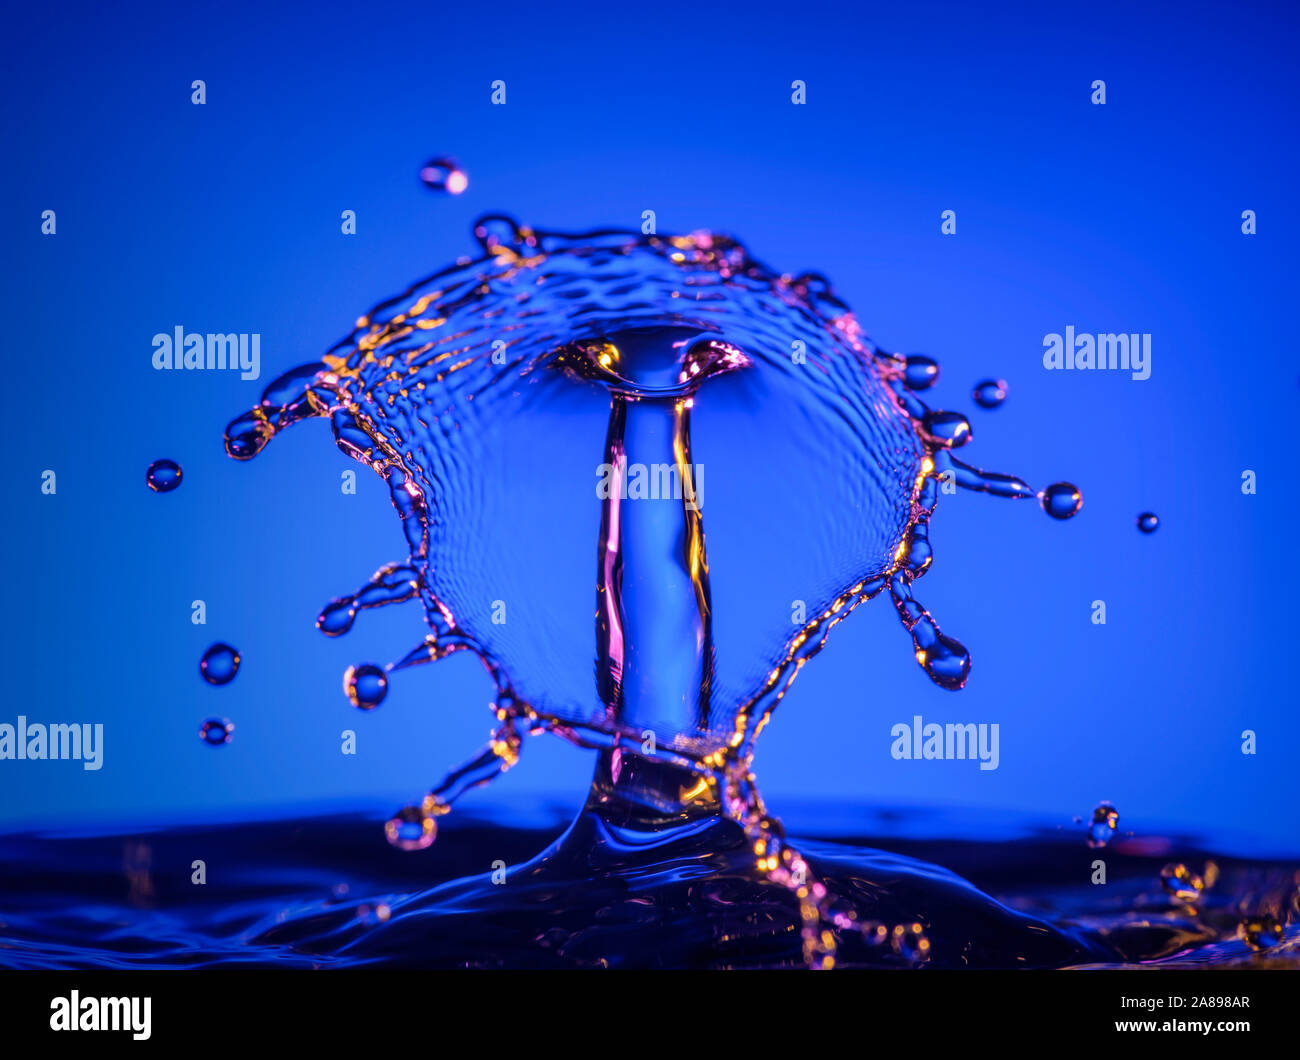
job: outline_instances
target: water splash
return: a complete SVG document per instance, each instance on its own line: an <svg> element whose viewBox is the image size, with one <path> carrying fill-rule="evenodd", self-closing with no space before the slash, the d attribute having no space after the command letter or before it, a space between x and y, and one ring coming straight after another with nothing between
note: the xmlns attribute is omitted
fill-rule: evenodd
<svg viewBox="0 0 1300 1060"><path fill-rule="evenodd" d="M1096 848L1105 847L1115 835L1119 816L1117 810L1111 803L1103 801L1096 806L1092 814L1088 827L1088 845Z"/></svg>
<svg viewBox="0 0 1300 1060"><path fill-rule="evenodd" d="M393 968L792 967L799 961L788 942L799 935L800 916L794 895L756 880L744 837L723 843L712 829L694 837L672 857L629 863L606 847L561 842L529 863L528 857L566 829L566 810L499 808L484 818L481 804L451 820L444 841L415 855L376 844L372 816L363 814L151 829L146 839L116 832L97 836L80 825L65 834L15 833L0 836L0 902L4 907L4 962L9 968L386 967ZM1222 873L1193 906L1177 902L1159 884L1160 867L1170 859L1201 865L1209 850L1177 833L1144 833L1143 842L1109 859L1106 886L1081 886L1076 840L1040 820L1000 829L986 815L920 813L903 807L792 801L784 809L803 851L836 893L827 903L827 923L839 941L838 966L882 968L1215 967L1300 968L1300 874L1295 863L1224 852ZM191 884L196 850L212 865L237 866L216 888ZM494 886L486 876L463 878L497 859L510 863L509 886ZM1006 906L1034 909L1035 918L1016 918ZM948 838L921 838L936 829Z"/></svg>
<svg viewBox="0 0 1300 1060"><path fill-rule="evenodd" d="M966 416L928 407L917 395L939 378L936 361L877 348L823 276L778 274L729 237L703 232L677 237L604 230L577 234L544 231L492 214L474 225L482 255L442 269L372 309L321 360L292 369L267 386L259 405L228 425L225 445L232 458L249 460L283 429L312 416L330 419L337 446L386 480L410 553L323 609L316 625L329 636L344 634L362 610L419 599L429 632L409 653L387 666L351 668L344 688L357 706L377 706L393 672L468 650L481 659L494 683L494 733L483 749L385 827L390 842L411 849L429 845L455 798L517 764L525 736L542 732L609 753L616 782L624 748L634 755L652 734L655 761L692 779L680 788L687 806L714 807L740 826L761 873L796 896L803 919L804 957L813 966L834 963L826 890L765 808L752 773L754 743L801 668L824 647L830 631L861 603L887 591L921 668L938 686L959 690L970 676L970 655L914 597L914 584L932 565L928 526L941 494L955 487L1012 499L1038 498L1049 516L1068 519L1083 503L1076 487L1060 482L1039 493L1015 476L981 471L952 455L973 438ZM800 513L798 526L772 532L783 558L769 576L779 608L737 607L712 589L716 576L757 589L731 561L764 505ZM552 591L508 600L512 620L496 622L496 610L542 564L557 571ZM579 555L597 545L596 624L591 628L588 566L565 568L564 542ZM792 635L787 601L794 597L810 606ZM721 507L703 503L719 489L729 501ZM763 441L766 460L745 462ZM589 679L593 631L597 674Z"/></svg>

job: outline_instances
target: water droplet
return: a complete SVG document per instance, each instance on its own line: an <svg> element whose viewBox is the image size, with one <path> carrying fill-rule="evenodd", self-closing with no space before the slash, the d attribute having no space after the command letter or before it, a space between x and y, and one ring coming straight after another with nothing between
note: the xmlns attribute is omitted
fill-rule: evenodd
<svg viewBox="0 0 1300 1060"><path fill-rule="evenodd" d="M201 676L211 685L225 685L234 679L240 666L241 658L237 650L228 644L218 642L209 647L200 661Z"/></svg>
<svg viewBox="0 0 1300 1060"><path fill-rule="evenodd" d="M1205 886L1201 877L1193 874L1184 863L1169 863L1161 871L1161 882L1165 891L1177 901L1190 905L1197 902Z"/></svg>
<svg viewBox="0 0 1300 1060"><path fill-rule="evenodd" d="M210 746L222 746L230 742L235 728L232 722L223 718L211 718L204 721L201 726L199 732L201 739Z"/></svg>
<svg viewBox="0 0 1300 1060"><path fill-rule="evenodd" d="M146 480L149 488L155 492L165 493L174 490L181 484L183 473L179 464L169 459L159 459L150 464L147 470Z"/></svg>
<svg viewBox="0 0 1300 1060"><path fill-rule="evenodd" d="M1039 495L1040 503L1044 511L1053 518L1060 520L1068 519L1078 513L1082 505L1082 497L1080 492L1072 483L1060 482L1047 486Z"/></svg>
<svg viewBox="0 0 1300 1060"><path fill-rule="evenodd" d="M932 443L945 448L958 448L968 443L973 437L971 425L964 415L954 412L934 410L923 414L921 428Z"/></svg>
<svg viewBox="0 0 1300 1060"><path fill-rule="evenodd" d="M1088 846L1097 848L1105 847L1114 836L1118 820L1118 812L1112 803L1103 801L1094 809L1088 828Z"/></svg>
<svg viewBox="0 0 1300 1060"><path fill-rule="evenodd" d="M385 834L389 844L404 850L417 850L426 848L434 842L437 832L437 826L434 817L425 813L420 806L406 806L385 824Z"/></svg>
<svg viewBox="0 0 1300 1060"><path fill-rule="evenodd" d="M1261 950L1277 944L1283 937L1283 926L1272 916L1266 914L1262 916L1243 918L1237 925L1236 933L1238 938L1245 942L1254 950Z"/></svg>
<svg viewBox="0 0 1300 1060"><path fill-rule="evenodd" d="M918 922L894 926L891 936L891 944L896 954L914 964L922 963L929 959L931 944L926 935L922 924Z"/></svg>
<svg viewBox="0 0 1300 1060"><path fill-rule="evenodd" d="M388 689L388 678L385 670L378 666L370 663L349 667L344 676L344 690L353 705L364 710L373 710L385 699Z"/></svg>
<svg viewBox="0 0 1300 1060"><path fill-rule="evenodd" d="M958 640L939 632L933 642L927 648L916 651L918 662L935 683L948 690L957 690L964 687L970 674L971 660L968 650Z"/></svg>
<svg viewBox="0 0 1300 1060"><path fill-rule="evenodd" d="M467 189L469 176L453 160L445 158L435 158L426 163L420 171L420 179L426 186L435 191L458 195Z"/></svg>
<svg viewBox="0 0 1300 1060"><path fill-rule="evenodd" d="M861 926L861 932L864 939L869 945L880 946L890 940L891 935L887 925L877 921L868 921Z"/></svg>
<svg viewBox="0 0 1300 1060"><path fill-rule="evenodd" d="M475 238L483 249L490 252L497 247L537 246L537 236L512 218L501 214L489 214L477 219L473 229Z"/></svg>
<svg viewBox="0 0 1300 1060"><path fill-rule="evenodd" d="M904 373L904 383L908 389L916 391L928 389L936 383L939 377L939 365L934 359L924 355L911 355L906 358Z"/></svg>
<svg viewBox="0 0 1300 1060"><path fill-rule="evenodd" d="M993 409L998 407L1005 401L1008 391L1007 383L1002 380L984 380L976 384L973 393L973 398L980 407L986 409Z"/></svg>
<svg viewBox="0 0 1300 1060"><path fill-rule="evenodd" d="M1159 519L1157 515L1151 512L1144 512L1139 515L1136 522L1139 530L1146 534L1152 533L1159 527Z"/></svg>

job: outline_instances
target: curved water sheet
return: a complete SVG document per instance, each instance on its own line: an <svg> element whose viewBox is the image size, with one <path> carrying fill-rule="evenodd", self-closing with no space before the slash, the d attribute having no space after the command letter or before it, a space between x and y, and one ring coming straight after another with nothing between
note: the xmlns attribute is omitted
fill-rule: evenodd
<svg viewBox="0 0 1300 1060"><path fill-rule="evenodd" d="M1057 483L1038 493L1016 477L981 472L953 456L973 435L964 415L929 409L917 395L938 377L935 361L878 350L823 276L778 274L733 239L705 232L676 237L609 231L568 234L535 230L494 215L474 226L482 253L441 270L372 309L321 360L291 370L267 387L260 404L227 427L226 450L237 459L252 458L283 429L307 417L329 417L339 447L386 479L405 532L408 555L391 558L366 586L327 605L317 623L329 635L343 634L366 608L419 599L428 629L422 643L387 666L387 674L466 649L481 658L495 682L496 731L486 747L387 824L389 841L409 849L428 845L455 797L516 763L524 736L544 730L616 754L625 748L685 772L682 800L716 808L741 826L761 872L797 895L805 915L805 952L815 964L822 957L827 894L764 808L751 772L753 742L799 669L821 648L830 629L864 600L888 590L923 672L946 689L965 685L971 657L913 597L912 585L931 565L927 524L944 486L1040 500L1057 519L1074 514L1082 500L1072 485ZM356 668L348 673L352 702L372 708L388 687L369 674L370 695L356 689Z"/></svg>

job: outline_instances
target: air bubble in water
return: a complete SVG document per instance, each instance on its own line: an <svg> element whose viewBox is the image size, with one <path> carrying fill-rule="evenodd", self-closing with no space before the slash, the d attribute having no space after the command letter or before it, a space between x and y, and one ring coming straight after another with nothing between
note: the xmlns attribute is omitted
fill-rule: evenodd
<svg viewBox="0 0 1300 1060"><path fill-rule="evenodd" d="M181 484L183 473L179 464L169 459L159 459L150 464L147 470L146 480L149 488L155 492L169 492L175 489Z"/></svg>
<svg viewBox="0 0 1300 1060"><path fill-rule="evenodd" d="M1145 534L1149 534L1155 532L1159 525L1159 518L1155 513L1149 512L1143 512L1137 518L1136 524L1139 530Z"/></svg>
<svg viewBox="0 0 1300 1060"><path fill-rule="evenodd" d="M210 718L202 723L199 732L201 739L210 746L222 746L230 742L235 726L228 719L220 718Z"/></svg>
<svg viewBox="0 0 1300 1060"><path fill-rule="evenodd" d="M209 684L221 686L227 684L234 679L239 669L241 658L237 650L228 644L218 642L209 647L200 661L200 673Z"/></svg>
<svg viewBox="0 0 1300 1060"><path fill-rule="evenodd" d="M1049 485L1041 492L1039 497L1042 508L1051 517L1060 520L1068 519L1078 513L1082 505L1082 496L1077 487L1067 482L1060 482Z"/></svg>
<svg viewBox="0 0 1300 1060"><path fill-rule="evenodd" d="M1205 887L1203 879L1190 871L1184 863L1169 863L1161 870L1161 880L1164 890L1172 897L1183 904L1192 905L1198 901Z"/></svg>
<svg viewBox="0 0 1300 1060"><path fill-rule="evenodd" d="M444 158L435 158L426 163L420 172L420 179L426 186L435 191L458 195L467 189L469 176L453 160Z"/></svg>
<svg viewBox="0 0 1300 1060"><path fill-rule="evenodd" d="M1112 803L1103 801L1094 809L1088 828L1088 845L1092 847L1105 847L1114 836L1118 820L1118 812Z"/></svg>
<svg viewBox="0 0 1300 1060"><path fill-rule="evenodd" d="M364 710L372 710L379 706L386 696L388 689L388 678L386 672L381 667L369 663L349 667L344 676L344 690L353 705Z"/></svg>
<svg viewBox="0 0 1300 1060"><path fill-rule="evenodd" d="M1008 391L1007 383L1002 380L984 380L976 384L973 393L973 400L983 409L994 409L998 407L1005 401Z"/></svg>

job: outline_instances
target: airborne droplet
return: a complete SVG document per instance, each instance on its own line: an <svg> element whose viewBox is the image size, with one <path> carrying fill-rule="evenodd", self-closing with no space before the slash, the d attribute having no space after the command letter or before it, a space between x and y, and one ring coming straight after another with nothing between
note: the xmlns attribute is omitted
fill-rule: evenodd
<svg viewBox="0 0 1300 1060"><path fill-rule="evenodd" d="M1143 512L1137 518L1136 525L1141 532L1148 534L1155 532L1159 525L1159 519L1157 515L1151 512Z"/></svg>
<svg viewBox="0 0 1300 1060"><path fill-rule="evenodd" d="M1114 836L1118 820L1118 811L1111 803L1103 801L1094 810L1088 828L1088 846L1093 847L1105 847Z"/></svg>
<svg viewBox="0 0 1300 1060"><path fill-rule="evenodd" d="M1161 870L1162 888L1176 900L1184 904L1191 905L1197 902L1205 886L1201 877L1193 874L1184 863L1170 863Z"/></svg>
<svg viewBox="0 0 1300 1060"><path fill-rule="evenodd" d="M202 723L199 732L201 739L210 746L222 746L230 742L235 726L229 720L222 718L210 718Z"/></svg>
<svg viewBox="0 0 1300 1060"><path fill-rule="evenodd" d="M906 359L906 365L903 376L906 387L910 390L916 391L928 389L936 383L939 377L939 364L933 359L926 355L909 355Z"/></svg>
<svg viewBox="0 0 1300 1060"><path fill-rule="evenodd" d="M420 179L426 186L435 191L458 195L468 187L468 175L453 160L444 158L435 158L426 163L420 171Z"/></svg>
<svg viewBox="0 0 1300 1060"><path fill-rule="evenodd" d="M912 964L919 964L929 960L931 944L924 930L924 926L918 922L897 925L893 928L890 938L894 952Z"/></svg>
<svg viewBox="0 0 1300 1060"><path fill-rule="evenodd" d="M241 658L237 650L228 644L218 642L209 647L200 661L200 673L209 684L221 686L227 684L234 679L239 669Z"/></svg>
<svg viewBox="0 0 1300 1060"><path fill-rule="evenodd" d="M1060 482L1049 485L1039 495L1040 503L1044 511L1053 518L1060 520L1068 519L1078 513L1082 505L1082 497L1078 488L1068 482Z"/></svg>
<svg viewBox="0 0 1300 1060"><path fill-rule="evenodd" d="M437 832L436 822L433 816L426 814L420 806L406 806L385 824L385 834L389 844L404 850L417 850L426 848L434 842Z"/></svg>
<svg viewBox="0 0 1300 1060"><path fill-rule="evenodd" d="M183 473L179 464L169 459L159 459L150 464L147 470L146 481L151 490L162 493L169 492L175 489L181 484Z"/></svg>
<svg viewBox="0 0 1300 1060"><path fill-rule="evenodd" d="M388 678L386 672L380 667L373 664L363 664L349 667L344 676L344 690L353 705L364 710L373 710L385 699L388 689Z"/></svg>
<svg viewBox="0 0 1300 1060"><path fill-rule="evenodd" d="M1008 391L1007 383L1002 380L984 380L976 384L973 391L973 399L982 409L993 409L999 407L1006 399Z"/></svg>
<svg viewBox="0 0 1300 1060"><path fill-rule="evenodd" d="M1236 936L1256 951L1270 947L1281 941L1284 933L1282 925L1271 915L1266 914L1262 916L1244 918L1237 925Z"/></svg>

